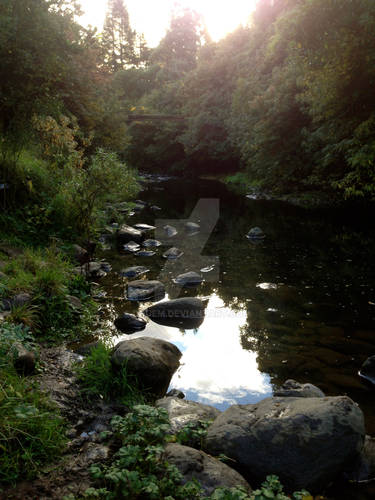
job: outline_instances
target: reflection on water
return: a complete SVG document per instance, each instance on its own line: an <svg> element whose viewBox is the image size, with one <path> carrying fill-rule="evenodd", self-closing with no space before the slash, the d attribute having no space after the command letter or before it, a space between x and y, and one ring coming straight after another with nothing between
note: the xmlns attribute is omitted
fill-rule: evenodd
<svg viewBox="0 0 375 500"><path fill-rule="evenodd" d="M144 331L129 335L117 337L116 341L144 336L150 336L170 341L177 345L183 354L180 368L173 378L170 387L184 391L187 398L224 409L233 404L242 404L253 403L273 394L269 376L261 373L258 368L255 352L244 350L241 344L241 328L246 324L247 316L245 310L236 311L224 306L224 302L215 294L210 297L206 310L205 320L198 330L180 331L176 328L166 327L150 322Z"/></svg>
<svg viewBox="0 0 375 500"><path fill-rule="evenodd" d="M188 398L211 403L221 408L233 402L254 402L265 397L286 380L292 378L302 383L310 382L318 386L328 395L347 395L357 402L365 414L368 434L375 434L375 391L363 384L357 373L366 358L375 353L375 236L373 230L373 215L368 211L307 211L276 202L253 201L230 193L220 184L201 180L196 182L172 181L163 184L164 192L155 191L153 184L141 194L143 199L162 208L158 216L172 220L187 220L200 198L220 198L220 218L201 254L210 261L218 255L217 265L206 269L193 259L185 266L183 258L168 265L168 272L160 273L166 262L161 256L168 246L158 248L154 257L142 261L132 255L121 255L114 249L100 255L111 263L114 271L100 281L107 294L102 300L106 328L113 329L114 318L124 312L140 315L149 304L130 303L125 298L126 278L121 276L121 270L131 266L146 265L150 270L146 277L151 280L162 279L169 297L196 295L209 298L206 318L198 331L181 332L177 329L160 326L150 321L145 330L133 336L153 335L174 342L183 352L183 366L173 379L172 386L184 391ZM172 280L178 275L189 271L208 271L204 276L205 282L196 289L181 291ZM144 223L155 225L155 214L145 211L135 215L129 220L129 224ZM260 226L267 237L254 246L246 237L249 228ZM193 246L194 236L185 245Z"/></svg>

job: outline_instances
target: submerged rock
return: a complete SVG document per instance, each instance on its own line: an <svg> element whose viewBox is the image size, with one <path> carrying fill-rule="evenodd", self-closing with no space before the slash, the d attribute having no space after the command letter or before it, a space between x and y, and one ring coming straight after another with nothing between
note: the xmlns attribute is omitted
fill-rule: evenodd
<svg viewBox="0 0 375 500"><path fill-rule="evenodd" d="M159 303L147 308L144 312L147 316L155 322L162 325L170 326L188 329L198 328L203 322L205 315L205 310L206 304L197 298L191 297L185 297Z"/></svg>
<svg viewBox="0 0 375 500"><path fill-rule="evenodd" d="M211 454L218 455L222 453L236 461L237 465L250 476L260 482L269 474L276 474L287 488L292 490L303 488L314 491L321 490L358 457L362 450L365 434L363 413L355 403L347 397L303 398L274 398L265 399L257 404L233 406L220 415L208 429L205 449Z"/></svg>
<svg viewBox="0 0 375 500"><path fill-rule="evenodd" d="M173 260L177 259L182 256L184 252L179 249L176 247L172 247L165 252L163 253L163 257L169 260Z"/></svg>
<svg viewBox="0 0 375 500"><path fill-rule="evenodd" d="M177 285L188 287L192 287L197 286L201 284L203 280L203 278L199 273L193 272L188 272L177 276L174 280L173 278L174 283L179 284Z"/></svg>
<svg viewBox="0 0 375 500"><path fill-rule="evenodd" d="M131 278L135 278L143 275L150 271L147 267L143 266L133 266L120 271L120 275L124 277Z"/></svg>
<svg viewBox="0 0 375 500"><path fill-rule="evenodd" d="M129 374L134 375L142 387L149 392L159 398L165 395L172 377L179 366L179 361L182 355L180 351L175 345L163 340L149 337L140 337L140 338L123 341L116 345L111 358L113 366L119 368L125 364Z"/></svg>
<svg viewBox="0 0 375 500"><path fill-rule="evenodd" d="M199 421L212 421L222 413L219 410L211 406L196 402L183 399L176 397L171 397L167 395L167 397L160 399L156 402L156 407L165 409L168 413L171 426L171 433L178 433L182 428L188 424L196 424L199 428Z"/></svg>
<svg viewBox="0 0 375 500"><path fill-rule="evenodd" d="M127 297L129 300L140 301L148 301L146 300L154 301L163 299L165 295L165 290L164 286L160 281L154 280L146 281L148 280L137 280L128 283L127 288Z"/></svg>
<svg viewBox="0 0 375 500"><path fill-rule="evenodd" d="M192 480L197 480L202 488L202 496L206 497L211 495L216 488L233 488L239 486L243 488L250 494L251 492L251 487L240 474L219 460L208 455L202 451L175 443L170 443L166 446L163 458L170 464L176 466L182 476L181 485Z"/></svg>
<svg viewBox="0 0 375 500"><path fill-rule="evenodd" d="M140 230L130 226L126 225L122 225L117 232L117 244L122 245L130 242L141 243L143 239L143 234Z"/></svg>
<svg viewBox="0 0 375 500"><path fill-rule="evenodd" d="M363 364L359 373L360 376L366 380L373 384L375 384L375 355L370 357L363 363Z"/></svg>
<svg viewBox="0 0 375 500"><path fill-rule="evenodd" d="M302 397L306 398L315 397L325 397L325 394L317 387L310 383L302 384L299 383L294 380L290 379L285 382L278 390L274 392L274 396L281 397Z"/></svg>
<svg viewBox="0 0 375 500"><path fill-rule="evenodd" d="M139 244L133 241L132 241L128 243L124 245L123 244L123 249L128 252L130 253L134 253L140 250L140 248L141 248Z"/></svg>
<svg viewBox="0 0 375 500"><path fill-rule="evenodd" d="M261 240L265 238L266 236L262 229L258 227L253 227L255 228L251 228L246 236L248 239L255 240Z"/></svg>
<svg viewBox="0 0 375 500"><path fill-rule="evenodd" d="M145 329L147 322L144 320L132 314L124 313L119 317L115 319L114 323L117 329L124 333L130 334Z"/></svg>

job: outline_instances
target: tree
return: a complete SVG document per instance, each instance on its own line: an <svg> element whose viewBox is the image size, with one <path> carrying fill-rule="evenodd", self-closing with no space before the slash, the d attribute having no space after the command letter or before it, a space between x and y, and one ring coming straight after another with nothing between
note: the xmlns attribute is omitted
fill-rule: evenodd
<svg viewBox="0 0 375 500"><path fill-rule="evenodd" d="M102 39L102 43L105 55L104 57L106 65L114 72L124 68L137 62L136 49L136 32L131 28L128 11L122 0L108 0L108 7L103 30Z"/></svg>

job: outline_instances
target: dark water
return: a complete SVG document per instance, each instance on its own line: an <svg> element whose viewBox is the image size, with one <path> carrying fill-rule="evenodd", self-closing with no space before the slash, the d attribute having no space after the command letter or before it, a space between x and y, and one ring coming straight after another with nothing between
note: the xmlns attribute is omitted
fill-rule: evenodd
<svg viewBox="0 0 375 500"><path fill-rule="evenodd" d="M316 384L328 395L348 395L359 404L365 414L367 433L375 435L375 391L362 383L357 373L366 358L375 353L375 234L373 228L374 214L356 209L309 211L278 202L250 200L231 193L222 185L214 181L172 180L158 184L150 182L139 197L163 208L156 215L146 210L132 217L128 223L144 222L154 225L156 218L169 220L176 225L179 219L189 219L199 199L208 198L220 201L220 217L212 232L208 229L203 250L184 256L175 267L163 268L165 261L161 256L167 247L161 247L152 259L120 254L114 250L104 251L103 256L112 264L114 272L101 282L108 295L102 306L109 325L117 314L125 311L140 314L149 304L131 303L124 299L125 280L115 273L133 264L150 266L149 279L163 279L169 297L175 298L180 291L170 279L183 270L198 271L214 262L214 269L204 274L206 280L196 291L185 291L180 295L194 295L209 298L205 321L198 330L182 332L175 328L167 328L150 322L145 331L132 336L151 335L171 340L183 351L183 365L172 381L172 386L184 391L188 398L212 404L222 409L233 403L255 402L271 394L273 389L289 378ZM261 226L267 237L258 245L244 238L250 227ZM190 249L193 236L178 242ZM206 213L214 222L215 202L212 201L213 213ZM158 226L168 223L160 220Z"/></svg>

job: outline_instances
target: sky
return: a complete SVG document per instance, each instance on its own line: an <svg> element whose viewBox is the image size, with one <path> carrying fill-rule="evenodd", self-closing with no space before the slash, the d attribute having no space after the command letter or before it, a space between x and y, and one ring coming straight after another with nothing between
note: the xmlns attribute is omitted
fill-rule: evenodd
<svg viewBox="0 0 375 500"><path fill-rule="evenodd" d="M216 41L232 31L241 24L245 23L255 6L256 0L180 0L180 3L196 10L202 14L204 18L209 32L212 38ZM170 12L176 0L125 0L124 2L128 9L132 27L139 33L144 33L149 46L156 46L165 33L169 25L170 19ZM86 26L90 24L97 27L101 31L105 15L107 0L79 0L85 14L79 21Z"/></svg>

